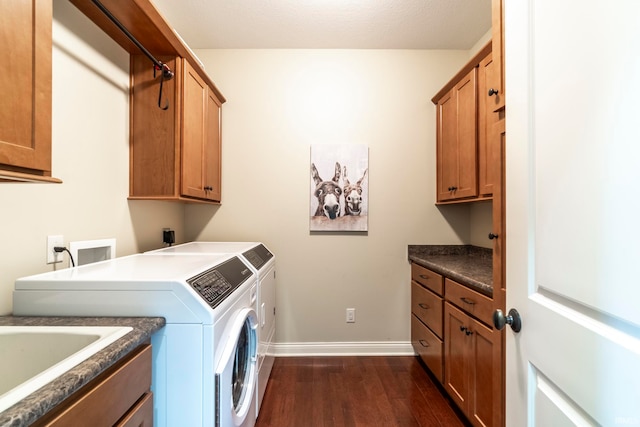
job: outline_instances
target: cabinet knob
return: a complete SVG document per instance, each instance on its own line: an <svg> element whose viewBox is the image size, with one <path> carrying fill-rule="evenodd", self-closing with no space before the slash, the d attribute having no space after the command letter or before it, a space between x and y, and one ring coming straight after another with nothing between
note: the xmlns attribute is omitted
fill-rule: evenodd
<svg viewBox="0 0 640 427"><path fill-rule="evenodd" d="M490 88L488 92L488 96L498 95L496 94L498 94L498 90L491 88Z"/></svg>
<svg viewBox="0 0 640 427"><path fill-rule="evenodd" d="M450 186L449 188L448 186L448 191L453 191L457 190L457 187L455 186Z"/></svg>
<svg viewBox="0 0 640 427"><path fill-rule="evenodd" d="M495 239L499 236L498 235L491 232L488 234L488 238L491 240Z"/></svg>

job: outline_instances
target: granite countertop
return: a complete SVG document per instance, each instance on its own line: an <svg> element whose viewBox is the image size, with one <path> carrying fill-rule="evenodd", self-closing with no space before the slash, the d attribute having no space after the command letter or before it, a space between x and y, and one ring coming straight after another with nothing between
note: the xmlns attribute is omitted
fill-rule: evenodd
<svg viewBox="0 0 640 427"><path fill-rule="evenodd" d="M0 326L131 326L133 330L92 356L6 410L0 413L0 427L15 427L28 426L116 362L141 344L149 340L152 334L165 326L165 319L156 317L134 317L130 318L118 317L27 317L7 316L0 318Z"/></svg>
<svg viewBox="0 0 640 427"><path fill-rule="evenodd" d="M485 295L492 297L493 293L493 285L492 250L469 245L408 245L408 252L409 260L438 273Z"/></svg>

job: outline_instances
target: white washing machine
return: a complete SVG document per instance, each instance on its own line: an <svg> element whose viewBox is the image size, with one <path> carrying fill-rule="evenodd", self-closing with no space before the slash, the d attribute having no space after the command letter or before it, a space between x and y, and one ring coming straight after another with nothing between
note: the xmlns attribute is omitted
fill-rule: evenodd
<svg viewBox="0 0 640 427"><path fill-rule="evenodd" d="M14 314L52 316L160 316L166 318L166 326L152 336L153 363L152 390L154 394L154 425L163 427L190 426L251 427L255 425L257 378L257 276L240 257L228 254L177 256L165 254L140 254L18 279L14 290Z"/></svg>
<svg viewBox="0 0 640 427"><path fill-rule="evenodd" d="M252 269L257 276L258 286L258 309L259 319L258 340L258 366L257 405L256 418L259 412L274 361L273 341L275 334L276 306L276 280L275 257L261 242L190 242L153 251L147 254L157 253L183 255L232 253L242 258Z"/></svg>

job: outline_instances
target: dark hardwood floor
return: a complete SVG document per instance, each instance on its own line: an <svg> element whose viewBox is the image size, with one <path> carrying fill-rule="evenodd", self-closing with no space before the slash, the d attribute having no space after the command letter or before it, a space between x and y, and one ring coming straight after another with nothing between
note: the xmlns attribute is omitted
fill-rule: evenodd
<svg viewBox="0 0 640 427"><path fill-rule="evenodd" d="M416 357L409 356L387 357L378 356L356 357L288 357L276 358L257 422L255 427L345 427L349 426L370 427L440 426L445 427L468 426L457 414L452 403L445 397Z"/></svg>

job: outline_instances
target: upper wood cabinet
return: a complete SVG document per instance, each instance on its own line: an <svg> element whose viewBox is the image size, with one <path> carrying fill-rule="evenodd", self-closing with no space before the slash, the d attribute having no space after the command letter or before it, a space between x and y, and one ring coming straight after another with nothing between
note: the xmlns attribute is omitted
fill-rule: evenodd
<svg viewBox="0 0 640 427"><path fill-rule="evenodd" d="M492 91L497 87L501 64L497 63L492 51L494 43L489 41L431 100L436 104L437 136L437 203L455 203L491 199L494 193L497 177L501 170L502 163L497 146L498 140L492 134L495 123L503 117L504 108L497 110L496 101L499 97Z"/></svg>
<svg viewBox="0 0 640 427"><path fill-rule="evenodd" d="M131 96L130 199L174 200L194 202L217 203L221 200L220 129L221 106L226 100L205 72L198 60L156 8L151 0L101 0L101 4L157 59L168 65L175 74L174 78L163 83L162 99L159 99L160 72L155 77L152 62L140 53L140 49L90 0L69 0L131 55ZM159 109L158 104L164 106L166 101L170 107L166 110Z"/></svg>
<svg viewBox="0 0 640 427"><path fill-rule="evenodd" d="M159 72L154 74L154 66L144 55L131 55L131 131L130 154L130 199L174 200L198 202L219 202L221 198L221 143L220 134L221 102L199 73L183 58L172 57L159 59L176 72L174 78L163 82L162 99L159 98L160 82ZM159 102L163 107L168 103L166 110L159 107Z"/></svg>
<svg viewBox="0 0 640 427"><path fill-rule="evenodd" d="M0 53L3 63L0 73L0 89L3 99L0 106L0 180L37 181L62 182L51 177L51 148L52 50L52 2L48 0L3 0L0 4Z"/></svg>
<svg viewBox="0 0 640 427"><path fill-rule="evenodd" d="M221 146L220 135L221 103L199 75L189 64L185 61L183 87L184 92L182 114L182 152L181 165L182 195L186 197L193 197L220 202L221 198Z"/></svg>
<svg viewBox="0 0 640 427"><path fill-rule="evenodd" d="M437 195L438 201L472 197L477 195L477 154L477 92L476 81L477 69L473 68L465 75L445 94L437 102Z"/></svg>

